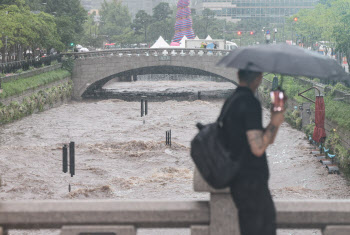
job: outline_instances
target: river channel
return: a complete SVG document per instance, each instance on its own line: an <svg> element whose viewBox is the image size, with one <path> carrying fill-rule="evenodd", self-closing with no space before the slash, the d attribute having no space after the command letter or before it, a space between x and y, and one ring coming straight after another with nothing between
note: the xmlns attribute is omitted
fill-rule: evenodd
<svg viewBox="0 0 350 235"><path fill-rule="evenodd" d="M209 199L209 193L195 193L192 188L193 164L189 154L189 143L197 131L195 125L198 121L205 123L213 122L217 117L224 100L201 101L203 100L183 101L148 102L148 116L140 117L140 102L128 102L116 99L72 102L50 110L27 117L17 122L0 127L0 172L2 179L0 190L0 200L47 199L104 199L127 200L192 200ZM344 199L350 197L349 185L342 175L330 175L309 153L308 144L303 133L292 128L284 122L279 132L275 142L267 151L271 175L270 182L271 191L275 199ZM76 147L76 175L72 177L62 172L62 145L74 140ZM189 235L188 229L178 230L141 230L137 234L144 235L166 234L173 235ZM319 231L292 231L280 230L278 235L291 234L297 235L320 234ZM39 232L11 231L10 234L59 234L59 231L43 231ZM215 87L217 82L200 82L200 90L209 90ZM172 147L165 146L165 131L172 129ZM232 84L219 83L221 89L232 89ZM181 82L186 89L196 85L194 82ZM178 88L179 82L169 81L166 86ZM265 109L264 114L264 123L267 124L269 115ZM72 191L68 192L69 183ZM140 86L148 86L144 83ZM150 87L141 89L153 89Z"/></svg>

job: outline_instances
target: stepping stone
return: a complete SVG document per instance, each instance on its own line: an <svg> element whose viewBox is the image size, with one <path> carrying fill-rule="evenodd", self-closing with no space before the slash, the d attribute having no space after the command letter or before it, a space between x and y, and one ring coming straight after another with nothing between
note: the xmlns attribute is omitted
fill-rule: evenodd
<svg viewBox="0 0 350 235"><path fill-rule="evenodd" d="M319 155L317 156L316 157L317 161L321 161L320 162L323 160L327 160L326 159L325 155Z"/></svg>
<svg viewBox="0 0 350 235"><path fill-rule="evenodd" d="M331 165L333 164L331 160L327 159L322 159L324 160L320 160L321 163L326 166Z"/></svg>
<svg viewBox="0 0 350 235"><path fill-rule="evenodd" d="M328 169L328 173L331 174L340 174L340 172L338 166L334 165L329 165L325 167Z"/></svg>
<svg viewBox="0 0 350 235"><path fill-rule="evenodd" d="M311 154L320 154L320 151L318 150L313 150L312 149Z"/></svg>

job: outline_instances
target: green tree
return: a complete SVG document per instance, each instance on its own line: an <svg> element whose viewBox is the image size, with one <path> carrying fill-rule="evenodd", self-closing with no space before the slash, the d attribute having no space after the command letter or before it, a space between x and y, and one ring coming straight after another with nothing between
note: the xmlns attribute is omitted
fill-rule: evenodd
<svg viewBox="0 0 350 235"><path fill-rule="evenodd" d="M147 31L149 26L152 22L152 16L148 14L143 10L139 10L141 11L138 11L133 22L133 27L134 27L136 32L140 32L144 34L144 42L147 42Z"/></svg>
<svg viewBox="0 0 350 235"><path fill-rule="evenodd" d="M153 16L154 20L160 22L158 21L163 21L167 19L171 16L172 12L171 7L170 9L169 3L163 2L162 2L157 5L157 6L153 8Z"/></svg>
<svg viewBox="0 0 350 235"><path fill-rule="evenodd" d="M123 35L123 34L127 33L128 37L130 37L130 41L132 39L131 32L132 31L131 26L132 21L131 20L131 16L129 12L127 7L122 5L118 0L114 0L111 2L106 2L106 1L102 4L100 13L102 24L100 28L101 34L105 35L109 38L113 40L120 39L125 43L127 36ZM116 41L120 44L121 42Z"/></svg>
<svg viewBox="0 0 350 235"><path fill-rule="evenodd" d="M83 28L84 23L87 19L87 13L85 9L81 6L80 0L45 0L46 2L45 12L50 14L55 15L55 21L57 25L58 29L58 33L61 35L61 39L66 48L68 48L72 42L76 44L79 43L84 33L84 26Z"/></svg>
<svg viewBox="0 0 350 235"><path fill-rule="evenodd" d="M149 38L151 42L157 41L156 40L160 37L158 36L162 36L165 40L169 42L171 41L173 37L175 32L174 29L175 19L173 18L168 18L168 19L161 21L157 21L153 23L150 25L148 30L149 34Z"/></svg>
<svg viewBox="0 0 350 235"><path fill-rule="evenodd" d="M335 39L336 45L336 50L343 53L346 57L350 69L350 2L346 0L337 0L339 1L334 1L331 7L334 13L338 16L338 20L337 20L335 25L333 28L333 35Z"/></svg>
<svg viewBox="0 0 350 235"><path fill-rule="evenodd" d="M84 36L82 39L82 43L97 48L102 46L103 37L100 35L100 26L99 28L100 22L95 20L96 14L96 12L93 12L88 18L84 25L84 32L85 30Z"/></svg>
<svg viewBox="0 0 350 235"><path fill-rule="evenodd" d="M206 37L211 33L214 33L210 31L215 28L214 27L214 22L217 22L217 19L215 19L215 12L207 8L203 10L201 15L198 15L192 14L193 22L193 29L196 35L197 35L201 38L205 38ZM220 29L215 29L217 30L221 30L221 32L223 31L223 27L220 27ZM216 28L217 26L217 25L215 26Z"/></svg>

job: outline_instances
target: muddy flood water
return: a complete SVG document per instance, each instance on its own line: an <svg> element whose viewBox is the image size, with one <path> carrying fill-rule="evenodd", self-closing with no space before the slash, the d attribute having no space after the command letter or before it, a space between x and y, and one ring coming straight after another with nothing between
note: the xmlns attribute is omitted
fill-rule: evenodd
<svg viewBox="0 0 350 235"><path fill-rule="evenodd" d="M0 172L3 184L0 188L0 200L47 199L104 199L127 200L209 200L209 193L194 193L192 184L194 167L189 154L189 143L197 131L195 125L198 121L205 123L213 122L217 117L224 100L206 101L182 101L150 102L147 117L140 117L140 103L116 100L74 102L28 117L14 123L0 127ZM292 128L284 122L274 143L267 151L271 175L270 184L271 191L275 199L341 199L350 198L350 188L342 175L329 175L307 150L308 144L303 133ZM62 145L74 140L76 147L76 174L73 178L62 172ZM190 235L189 229L165 230L154 230L140 229L138 235ZM302 235L321 234L319 231L279 230L278 235ZM38 234L43 235L60 234L57 230L43 231L10 231L10 234ZM165 131L172 129L172 147L165 146ZM216 83L206 81L206 86L201 83L201 89L211 89ZM265 109L263 121L267 124L269 114ZM67 191L71 183L71 192Z"/></svg>

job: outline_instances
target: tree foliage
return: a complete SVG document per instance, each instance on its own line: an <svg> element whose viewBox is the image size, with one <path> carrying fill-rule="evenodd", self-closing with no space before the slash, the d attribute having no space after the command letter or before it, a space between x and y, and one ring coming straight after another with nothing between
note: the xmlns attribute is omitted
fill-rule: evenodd
<svg viewBox="0 0 350 235"><path fill-rule="evenodd" d="M316 44L316 42L322 41L330 47L338 52L344 53L350 63L350 2L347 0L332 0L330 1L322 1L313 9L307 9L299 11L294 17L298 17L298 21L294 25L295 31L299 36L301 42L306 43L306 45L311 46ZM288 22L292 22L291 18Z"/></svg>
<svg viewBox="0 0 350 235"><path fill-rule="evenodd" d="M133 22L133 27L137 33L138 32L144 34L144 40L146 43L147 39L147 33L148 27L152 22L153 19L151 15L147 14L144 10L139 10L141 11L138 11Z"/></svg>
<svg viewBox="0 0 350 235"><path fill-rule="evenodd" d="M80 39L83 32L83 24L86 18L87 13L82 7L79 0L0 0L0 50L2 55L15 53L17 59L22 59L22 56L26 51L33 52L38 48L50 50L52 47L60 51L68 48L70 43L77 43ZM3 63L6 56L2 56Z"/></svg>
<svg viewBox="0 0 350 235"><path fill-rule="evenodd" d="M115 0L111 2L104 1L102 5L100 10L101 20L100 33L106 36L109 40L113 41L118 40L122 40L118 43L125 43L125 41L132 40L132 34L133 36L131 25L132 24L131 15L129 12L127 7L122 5L119 1Z"/></svg>
<svg viewBox="0 0 350 235"><path fill-rule="evenodd" d="M171 7L170 9L169 3L161 2L154 8L153 9L153 17L155 21L162 21L167 19L171 16L172 12Z"/></svg>

